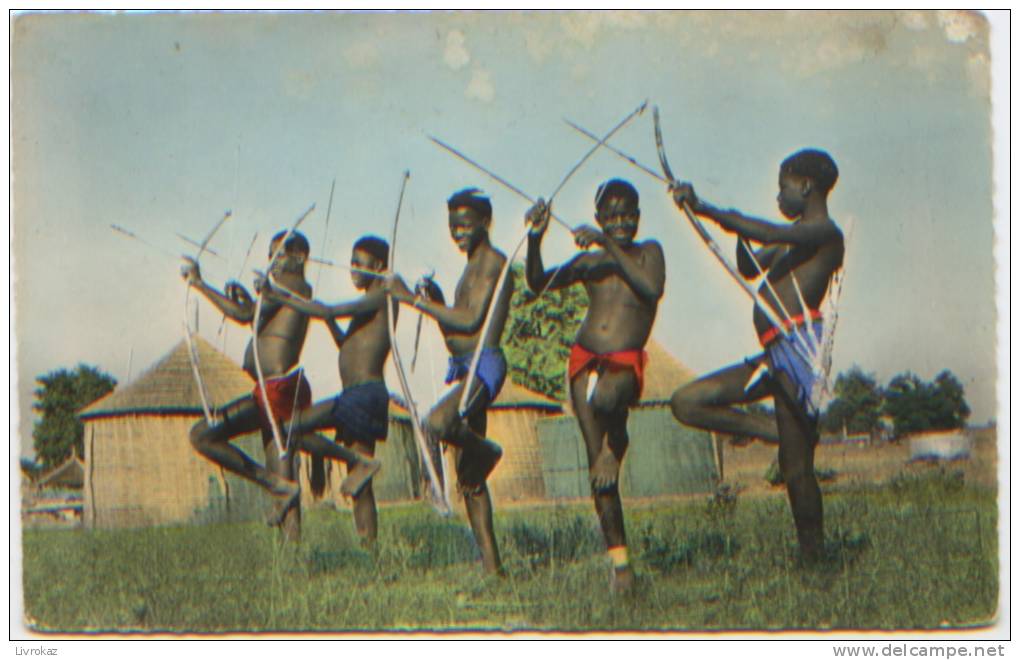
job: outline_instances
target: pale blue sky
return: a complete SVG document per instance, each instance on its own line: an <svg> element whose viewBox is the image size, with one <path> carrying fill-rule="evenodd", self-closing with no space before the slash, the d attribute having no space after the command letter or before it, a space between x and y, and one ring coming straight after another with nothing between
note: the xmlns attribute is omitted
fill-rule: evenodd
<svg viewBox="0 0 1020 660"><path fill-rule="evenodd" d="M173 253L186 251L174 231L200 239L229 207L235 215L212 244L226 259L204 258L205 275L214 285L235 276L254 231L261 232L250 266L264 264L268 238L314 201L319 209L303 226L315 254L346 262L352 241L365 232L389 236L402 169L412 170L398 242L396 267L410 279L433 266L444 289L451 289L464 263L446 231L445 199L453 190L475 184L491 194L495 211L492 239L507 251L520 236L526 203L432 145L425 134L440 136L536 196L546 195L591 144L560 121L565 116L601 134L646 98L661 108L665 141L674 170L712 201L778 220L775 196L778 163L805 145L829 149L842 173L830 199L830 214L843 225L854 219L833 368L858 364L883 380L908 369L927 379L947 367L962 379L977 423L995 416L995 318L987 25L979 16L951 13L843 14L780 12L762 14L563 14L43 15L18 17L12 31L13 209L20 410L26 415L36 374L85 361L124 379L132 348L134 376L180 341L184 289L176 262L110 231L109 223L123 225ZM589 221L596 184L614 175L630 179L641 192L642 236L660 239L667 257L667 289L653 335L696 372L711 371L757 351L749 304L672 206L662 186L606 151L580 169L557 199L556 213L573 222ZM324 327L313 326L303 356L317 399L337 391L335 351ZM650 112L621 131L612 142L650 165L657 165ZM346 272L325 269L317 294L328 301L354 295ZM546 243L546 262L558 262L574 252L566 232L553 228ZM217 345L218 315L203 301L200 332ZM233 326L225 352L239 362L248 333ZM434 396L425 359L414 386L424 404ZM323 233L330 182L336 176L337 188L325 251ZM405 322L399 334L409 356L413 324ZM732 251L732 236L718 234L726 250Z"/></svg>

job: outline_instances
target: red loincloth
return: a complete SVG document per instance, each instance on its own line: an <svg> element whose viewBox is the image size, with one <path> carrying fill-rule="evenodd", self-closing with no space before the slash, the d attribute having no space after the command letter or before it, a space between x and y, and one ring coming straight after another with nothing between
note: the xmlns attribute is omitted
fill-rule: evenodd
<svg viewBox="0 0 1020 660"><path fill-rule="evenodd" d="M759 337L760 344L764 347L768 346L776 337L780 335L780 330L776 327L772 327ZM794 316L789 322L783 323L788 332L792 332L795 327L799 327L805 324L805 316L803 313ZM822 314L819 310L811 309L809 313L811 321L817 321L822 319Z"/></svg>
<svg viewBox="0 0 1020 660"><path fill-rule="evenodd" d="M278 423L289 420L294 411L306 408L311 405L311 393L310 386L304 375L303 369L299 368L285 375L273 378L265 379L266 393L275 417ZM257 382L252 393L263 423L268 427L269 421L265 414L264 403L260 387Z"/></svg>
<svg viewBox="0 0 1020 660"><path fill-rule="evenodd" d="M594 362L597 368L603 366L612 370L623 369L633 369L637 380L638 390L636 396L640 396L643 389L644 371L648 356L646 351L638 349L633 349L600 354L593 353L576 342L572 347L568 363L568 376L571 381L582 371Z"/></svg>

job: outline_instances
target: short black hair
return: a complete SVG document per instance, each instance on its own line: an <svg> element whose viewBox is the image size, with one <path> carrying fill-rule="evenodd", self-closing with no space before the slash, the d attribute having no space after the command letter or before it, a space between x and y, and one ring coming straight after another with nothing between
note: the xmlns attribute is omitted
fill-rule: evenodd
<svg viewBox="0 0 1020 660"><path fill-rule="evenodd" d="M838 169L834 161L828 153L822 150L809 148L801 150L787 157L781 164L780 172L811 179L824 193L828 193L834 186L838 178Z"/></svg>
<svg viewBox="0 0 1020 660"><path fill-rule="evenodd" d="M457 208L464 207L471 208L484 218L491 219L492 215L492 208L490 199L482 194L482 191L476 188L466 188L456 192L447 200L448 210L452 211Z"/></svg>
<svg viewBox="0 0 1020 660"><path fill-rule="evenodd" d="M639 205L639 196L637 191L632 184L622 179L615 178L602 183L598 188L595 197L595 205L597 209L606 197L621 197L633 203L635 207Z"/></svg>
<svg viewBox="0 0 1020 660"><path fill-rule="evenodd" d="M300 231L292 231L284 246L285 251L292 251L296 250L306 255L310 254L310 245L307 238ZM288 230L283 230L274 235L270 243L271 246L280 240L287 236Z"/></svg>
<svg viewBox="0 0 1020 660"><path fill-rule="evenodd" d="M352 252L359 250L367 253L380 262L384 268L388 267L389 244L386 240L374 235L365 235L358 239L353 246Z"/></svg>

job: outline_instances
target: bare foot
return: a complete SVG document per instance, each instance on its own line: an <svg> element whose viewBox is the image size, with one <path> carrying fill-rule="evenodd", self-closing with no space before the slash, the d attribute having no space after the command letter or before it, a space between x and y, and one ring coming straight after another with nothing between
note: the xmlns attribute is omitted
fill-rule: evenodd
<svg viewBox="0 0 1020 660"><path fill-rule="evenodd" d="M636 577L632 568L629 565L618 568L614 568L613 572L612 589L615 594L622 595L630 594L634 590Z"/></svg>
<svg viewBox="0 0 1020 660"><path fill-rule="evenodd" d="M594 464L590 469L590 480L592 488L596 491L604 491L610 489L615 486L619 478L620 463L612 452L607 446L603 446Z"/></svg>
<svg viewBox="0 0 1020 660"><path fill-rule="evenodd" d="M461 463L464 467L461 471L459 482L462 490L466 492L472 492L480 488L498 463L502 456L502 448L492 440L486 439L480 443L462 452Z"/></svg>
<svg viewBox="0 0 1020 660"><path fill-rule="evenodd" d="M269 526L277 526L281 525L288 512L299 503L300 497L300 486L295 482L279 478L279 483L277 487L269 492L275 501L272 509L266 521Z"/></svg>
<svg viewBox="0 0 1020 660"><path fill-rule="evenodd" d="M341 493L346 496L355 497L359 494L369 482L372 477L378 472L381 467L382 462L362 456L350 470L341 485Z"/></svg>

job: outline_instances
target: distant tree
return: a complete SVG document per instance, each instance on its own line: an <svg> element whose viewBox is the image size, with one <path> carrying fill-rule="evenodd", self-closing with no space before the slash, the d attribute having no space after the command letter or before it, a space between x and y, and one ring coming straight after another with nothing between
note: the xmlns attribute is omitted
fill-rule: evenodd
<svg viewBox="0 0 1020 660"><path fill-rule="evenodd" d="M932 383L925 383L913 373L907 372L894 376L884 391L885 402L884 411L892 417L894 425L894 435L898 437L922 431L935 430L948 430L962 427L971 411L965 400L963 386L951 372L947 370L940 373Z"/></svg>
<svg viewBox="0 0 1020 660"><path fill-rule="evenodd" d="M873 374L866 374L861 368L855 365L849 371L838 374L833 388L834 398L822 416L821 425L824 430L837 433L845 428L849 434L870 433L879 427L879 422L883 401L881 389Z"/></svg>
<svg viewBox="0 0 1020 660"><path fill-rule="evenodd" d="M971 411L964 397L964 389L962 384L950 370L944 370L936 376L931 388L932 424L933 428L942 429L953 429L963 427Z"/></svg>
<svg viewBox="0 0 1020 660"><path fill-rule="evenodd" d="M565 384L567 361L572 343L588 307L588 297L584 287L577 285L556 291L547 291L539 297L527 288L522 264L512 265L514 276L514 293L511 303L510 315L503 336L503 346L507 357L510 378L517 384L559 400L565 400L567 395Z"/></svg>
<svg viewBox="0 0 1020 660"><path fill-rule="evenodd" d="M33 481L39 477L43 470L42 465L38 464L35 460L25 457L20 457L20 468L23 473L29 477L29 479Z"/></svg>
<svg viewBox="0 0 1020 660"><path fill-rule="evenodd" d="M52 468L67 459L75 449L79 456L83 456L83 424L75 417L78 411L112 390L116 384L115 378L89 365L79 364L74 371L61 369L40 376L35 380L42 386L35 390L36 403L32 407L41 414L41 419L35 423L33 431L33 444L37 458L45 469Z"/></svg>

